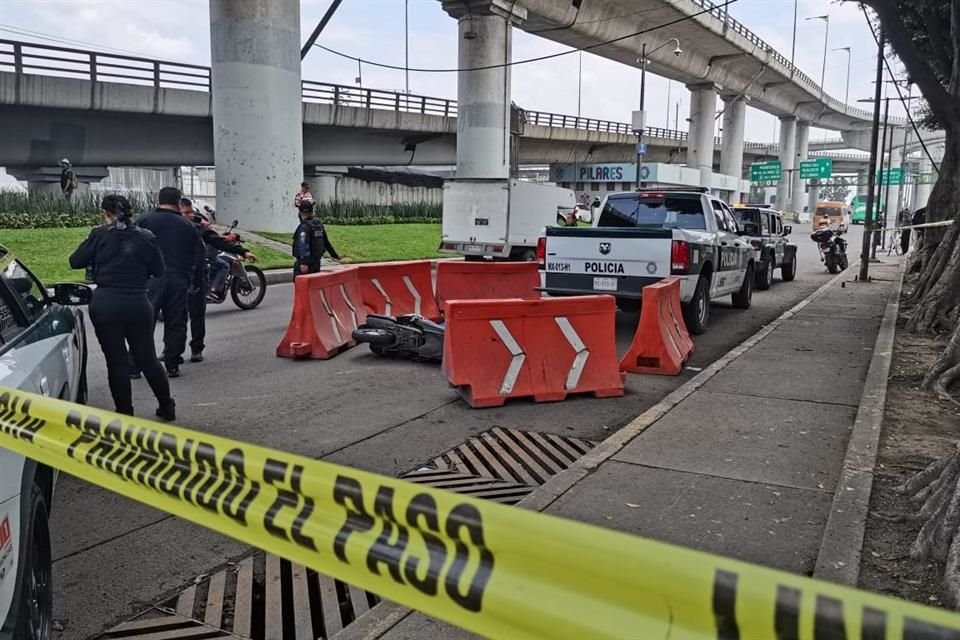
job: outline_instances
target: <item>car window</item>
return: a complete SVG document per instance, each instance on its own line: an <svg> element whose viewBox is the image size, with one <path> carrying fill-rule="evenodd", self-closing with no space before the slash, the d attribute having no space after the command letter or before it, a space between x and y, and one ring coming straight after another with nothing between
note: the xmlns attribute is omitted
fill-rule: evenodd
<svg viewBox="0 0 960 640"><path fill-rule="evenodd" d="M779 235L783 233L783 228L782 219L777 215L773 215L772 218L775 229L774 233Z"/></svg>
<svg viewBox="0 0 960 640"><path fill-rule="evenodd" d="M19 323L13 310L4 297L0 295L0 341L7 342L19 333L23 328Z"/></svg>
<svg viewBox="0 0 960 640"><path fill-rule="evenodd" d="M714 212L716 223L719 230L728 231L730 230L723 210L719 202L711 199L711 202Z"/></svg>
<svg viewBox="0 0 960 640"><path fill-rule="evenodd" d="M34 275L23 265L17 260L11 260L4 269L3 274L13 291L22 302L28 321L32 323L43 313L47 303L47 296L44 289Z"/></svg>
<svg viewBox="0 0 960 640"><path fill-rule="evenodd" d="M597 227L625 227L648 226L666 229L678 228L691 229L706 229L702 205L699 197L667 196L660 194L625 194L608 197L599 218Z"/></svg>
<svg viewBox="0 0 960 640"><path fill-rule="evenodd" d="M769 214L765 213L760 213L760 221L761 233L764 235L769 235L770 231L770 226L769 222L770 218Z"/></svg>
<svg viewBox="0 0 960 640"><path fill-rule="evenodd" d="M759 212L754 209L746 209L740 208L734 210L734 217L741 226L746 223L756 223Z"/></svg>

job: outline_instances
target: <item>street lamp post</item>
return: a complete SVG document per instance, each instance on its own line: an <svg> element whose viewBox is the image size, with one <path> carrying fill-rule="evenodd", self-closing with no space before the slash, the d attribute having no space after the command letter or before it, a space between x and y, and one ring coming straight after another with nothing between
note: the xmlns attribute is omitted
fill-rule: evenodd
<svg viewBox="0 0 960 640"><path fill-rule="evenodd" d="M829 15L819 15L821 16L816 16L805 18L805 21L816 20L823 20L825 23L825 33L821 80L820 86L821 88L821 93L825 93L824 86L825 79L826 61L829 33Z"/></svg>
<svg viewBox="0 0 960 640"><path fill-rule="evenodd" d="M579 53L578 70L578 86L577 109L577 117L578 121L581 116L582 98L582 68L583 52L582 49Z"/></svg>
<svg viewBox="0 0 960 640"><path fill-rule="evenodd" d="M847 70L846 75L846 82L845 99L844 103L846 106L849 102L850 72L851 70L851 58L852 58L850 46L841 47L833 49L833 51L846 51L848 58Z"/></svg>
<svg viewBox="0 0 960 640"><path fill-rule="evenodd" d="M637 154L636 185L638 189L642 186L641 173L644 155L642 143L643 131L645 127L645 95L646 69L648 61L647 45L643 42L641 52L641 57L638 61L641 66L641 79L639 111L634 114L633 125L637 138ZM671 38L648 53L651 55L672 42L677 44L673 53L677 56L681 55L680 41L676 38Z"/></svg>

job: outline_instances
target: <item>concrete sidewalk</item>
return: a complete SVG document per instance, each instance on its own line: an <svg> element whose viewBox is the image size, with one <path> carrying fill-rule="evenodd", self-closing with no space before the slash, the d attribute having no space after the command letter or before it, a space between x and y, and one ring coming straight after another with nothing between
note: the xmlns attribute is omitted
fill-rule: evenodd
<svg viewBox="0 0 960 640"><path fill-rule="evenodd" d="M838 484L887 303L898 289L900 264L895 258L885 258L883 263L871 265L872 283L855 283L852 267L592 451L578 465L550 480L520 505L526 508L805 575L813 575ZM386 602L343 631L343 638L466 638L472 635ZM859 555L847 540L847 553Z"/></svg>

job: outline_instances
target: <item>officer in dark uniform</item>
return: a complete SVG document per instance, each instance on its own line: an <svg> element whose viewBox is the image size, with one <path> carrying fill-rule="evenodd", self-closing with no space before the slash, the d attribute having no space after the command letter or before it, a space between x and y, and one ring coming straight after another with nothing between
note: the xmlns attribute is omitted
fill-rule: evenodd
<svg viewBox="0 0 960 640"><path fill-rule="evenodd" d="M164 260L155 237L150 231L135 226L131 221L131 207L125 197L109 194L102 200L101 207L106 224L92 230L88 237L69 257L70 266L76 270L93 266L93 279L97 286L89 307L90 317L105 356L111 393L118 413L133 415L133 409L128 354L125 343L130 345L131 354L136 364L143 372L159 404L156 415L165 420L175 420L175 402L171 396L168 379L155 356L153 336L154 326L154 311L147 294L149 278L163 278L165 271Z"/></svg>
<svg viewBox="0 0 960 640"><path fill-rule="evenodd" d="M298 207L298 212L300 223L295 232L293 242L293 255L296 259L294 270L294 277L303 274L315 273L321 271L321 260L324 253L329 253L332 259L339 260L342 259L331 243L322 223L314 217L314 203L307 201L302 201Z"/></svg>
<svg viewBox="0 0 960 640"><path fill-rule="evenodd" d="M187 198L181 198L179 205L181 214L194 224L203 241L205 252L205 265L203 281L200 287L191 290L188 295L188 313L190 324L190 334L191 362L202 362L205 336L205 316L209 283L209 264L217 259L217 253L222 252L238 256L255 263L258 257L236 242L232 242L212 229L203 217L195 212L192 201Z"/></svg>
<svg viewBox="0 0 960 640"><path fill-rule="evenodd" d="M204 247L199 233L194 225L180 214L181 191L173 187L164 187L159 191L157 209L139 216L136 225L154 232L167 268L164 277L151 281L149 293L156 317L163 316L164 326L164 346L163 357L168 377L180 376L179 364L186 347L187 337L187 303L188 291L192 289L202 289L204 282Z"/></svg>

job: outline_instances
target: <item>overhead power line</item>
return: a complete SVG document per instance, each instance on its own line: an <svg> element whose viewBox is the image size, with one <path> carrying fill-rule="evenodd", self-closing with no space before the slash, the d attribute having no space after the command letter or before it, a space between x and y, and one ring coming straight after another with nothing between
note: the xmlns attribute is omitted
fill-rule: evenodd
<svg viewBox="0 0 960 640"><path fill-rule="evenodd" d="M909 105L904 97L896 77L886 56L882 56L888 74L903 106L907 117L920 144L925 154L930 161L932 166L939 176L941 172L921 135L918 127L911 114ZM881 43L870 19L865 6L861 4L861 9L870 29L870 31L879 49Z"/></svg>
<svg viewBox="0 0 960 640"><path fill-rule="evenodd" d="M400 71L407 71L419 73L457 73L463 71L478 71L504 68L544 61L561 57L584 51L588 51L667 28L736 3L739 0L728 0L724 3L662 24L609 40L562 52L510 62L466 68L416 68L373 61L339 51L317 43L313 45L334 55L359 63L375 67Z"/></svg>

